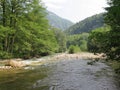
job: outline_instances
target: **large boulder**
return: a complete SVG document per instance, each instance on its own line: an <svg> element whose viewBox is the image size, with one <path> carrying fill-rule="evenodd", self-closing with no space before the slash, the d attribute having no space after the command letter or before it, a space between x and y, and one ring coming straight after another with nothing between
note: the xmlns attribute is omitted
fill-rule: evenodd
<svg viewBox="0 0 120 90"><path fill-rule="evenodd" d="M6 66L10 66L13 67L18 68L26 66L22 61L10 60L9 59L6 65Z"/></svg>

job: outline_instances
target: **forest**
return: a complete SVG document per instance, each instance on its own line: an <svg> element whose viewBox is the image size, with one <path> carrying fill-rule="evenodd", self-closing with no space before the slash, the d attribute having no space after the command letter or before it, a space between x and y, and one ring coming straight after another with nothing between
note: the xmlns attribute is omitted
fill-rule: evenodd
<svg viewBox="0 0 120 90"><path fill-rule="evenodd" d="M48 55L52 53L53 52L57 51L58 45L53 31L51 29L50 31L50 26L48 23L48 19L47 21L46 16L47 14L43 4L37 0L1 0L0 3L0 57L1 59L10 58L26 58L35 57L43 55Z"/></svg>
<svg viewBox="0 0 120 90"><path fill-rule="evenodd" d="M119 44L120 40L120 25L119 21L120 9L119 11L120 5L120 1L116 0L110 0L108 3L110 7L107 7L105 8L107 12L104 15L105 24L108 25L101 28L96 29L96 30L91 32L90 35L89 39L90 41L89 45L93 47L89 47L89 49L94 51L97 52L101 52L105 53L108 57L109 59L114 60L118 60L119 62L120 58L120 42Z"/></svg>
<svg viewBox="0 0 120 90"><path fill-rule="evenodd" d="M108 1L108 3L110 7L106 7L105 9L107 12L90 17L72 26L66 31L65 31L69 36L69 34L72 35L74 37L74 40L72 40L73 38L71 40L75 43L72 45L76 45L76 42L81 42L81 40L76 39L74 36L75 35L79 36L77 38L81 35L81 33L87 32L89 33L88 37L89 38L85 40L87 43L87 50L94 53L105 53L107 55L108 59L114 60L118 60L119 62L120 58L120 42L119 44L120 40L120 25L119 20L120 12L119 7L120 9L120 1L116 0L112 0ZM68 43L66 44L73 43L68 40ZM78 46L80 45L78 44L77 44Z"/></svg>
<svg viewBox="0 0 120 90"><path fill-rule="evenodd" d="M100 53L104 53L107 58L105 59L111 63L110 66L112 66L117 73L120 73L120 25L119 21L120 11L120 1L116 0L111 0L107 2L110 7L106 7L105 10L108 11L97 15L95 15L77 23L65 31L64 32L68 35L67 44L68 51L69 53L84 52L91 52L95 54Z"/></svg>
<svg viewBox="0 0 120 90"><path fill-rule="evenodd" d="M75 24L68 28L65 32L66 33L69 35L79 34L84 33L84 32L89 33L90 31L103 26L104 24L104 19L103 14L105 13L99 13L101 14L97 14L87 18Z"/></svg>
<svg viewBox="0 0 120 90"><path fill-rule="evenodd" d="M106 11L102 13L94 15L83 20L75 24L67 19L62 18L56 14L48 10L45 4L44 0L0 0L0 90L119 90L120 88L120 0L106 0L108 5L104 8ZM56 5L66 0L53 0ZM77 0L83 2L87 0ZM52 0L46 0L48 2ZM71 0L72 3L75 0ZM98 2L103 1L99 0Z"/></svg>
<svg viewBox="0 0 120 90"><path fill-rule="evenodd" d="M119 17L120 13L119 6L120 2L116 0L108 1L108 3L110 7L105 8L107 12L92 16L72 26L67 30L63 31L55 27L51 26L47 18L47 14L49 13L44 6L45 5L41 2L43 1L35 0L1 0L0 3L0 31L1 29L0 36L0 57L1 59L14 58L23 58L25 59L34 57L38 57L46 55L49 55L53 53L69 51L69 49L75 47L79 49L75 51L88 51L96 53L105 53L109 59L120 60L120 42L119 44L120 38L119 40L120 35L119 31L120 27L119 22Z"/></svg>

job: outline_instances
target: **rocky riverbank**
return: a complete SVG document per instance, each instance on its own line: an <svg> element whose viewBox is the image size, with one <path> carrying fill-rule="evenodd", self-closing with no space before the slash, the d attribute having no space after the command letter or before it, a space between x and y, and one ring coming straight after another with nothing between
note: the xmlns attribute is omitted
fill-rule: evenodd
<svg viewBox="0 0 120 90"><path fill-rule="evenodd" d="M106 58L107 57L103 57L104 55L103 54L99 54L95 55L92 53L85 52L83 53L70 54L64 53L56 54L54 55L40 58L36 58L29 60L16 59L12 59L8 60L0 61L0 69L6 69L17 68L21 68L26 66L37 65L41 65L46 63L49 62L49 63L53 61L60 60L64 60L79 59L77 60L83 59L87 59L92 60L101 59L102 60Z"/></svg>
<svg viewBox="0 0 120 90"><path fill-rule="evenodd" d="M55 55L53 58L57 59L55 60L61 59L59 60L63 59L61 60L65 59L69 59L67 60L75 58L78 59L88 59L92 60L97 59L105 59L107 57L104 57L104 54L98 54L94 55L93 53L83 52L84 53L80 53L70 54L66 54L66 53Z"/></svg>

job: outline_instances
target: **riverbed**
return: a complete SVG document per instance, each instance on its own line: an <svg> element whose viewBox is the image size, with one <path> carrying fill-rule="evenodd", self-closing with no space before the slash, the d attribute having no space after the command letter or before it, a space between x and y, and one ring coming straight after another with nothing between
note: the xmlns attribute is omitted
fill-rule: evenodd
<svg viewBox="0 0 120 90"><path fill-rule="evenodd" d="M92 65L90 65L86 64L91 61L90 60L78 59L74 58L67 60L66 58L62 60L55 60L51 62L47 62L41 65L34 66L30 66L23 69L15 69L0 71L0 90L120 90L119 83L116 77L116 75L112 69L104 63L103 63L100 61L96 62ZM37 59L36 60L37 62Z"/></svg>

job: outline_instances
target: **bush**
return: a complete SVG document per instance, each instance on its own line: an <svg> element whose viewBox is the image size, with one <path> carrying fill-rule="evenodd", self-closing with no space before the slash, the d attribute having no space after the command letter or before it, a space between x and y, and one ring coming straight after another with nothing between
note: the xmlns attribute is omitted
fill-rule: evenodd
<svg viewBox="0 0 120 90"><path fill-rule="evenodd" d="M87 47L87 41L83 40L81 40L81 43L80 47L81 51L87 51L88 50Z"/></svg>
<svg viewBox="0 0 120 90"><path fill-rule="evenodd" d="M69 52L70 54L74 53L74 46L70 46L69 48Z"/></svg>
<svg viewBox="0 0 120 90"><path fill-rule="evenodd" d="M69 48L69 51L67 51L71 54L75 53L80 52L80 48L77 46L73 46L72 44Z"/></svg>

